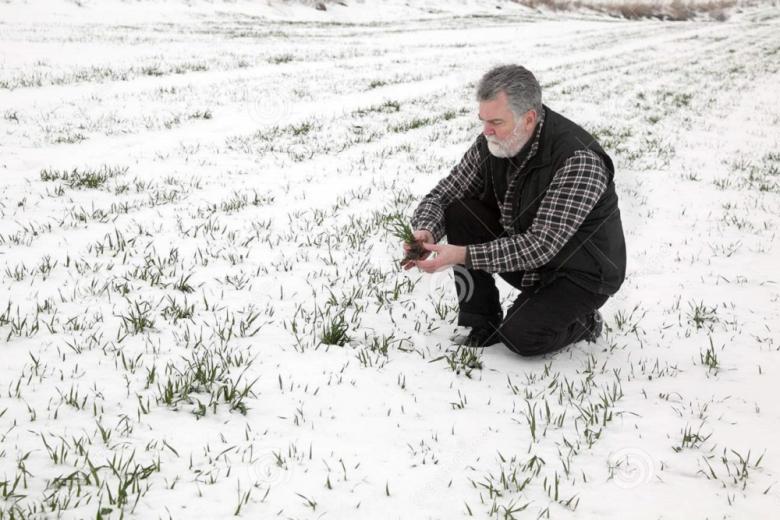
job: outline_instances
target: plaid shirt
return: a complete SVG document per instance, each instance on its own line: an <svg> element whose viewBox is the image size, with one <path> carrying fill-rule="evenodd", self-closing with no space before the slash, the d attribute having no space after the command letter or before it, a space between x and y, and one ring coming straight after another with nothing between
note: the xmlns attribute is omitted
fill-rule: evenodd
<svg viewBox="0 0 780 520"><path fill-rule="evenodd" d="M507 190L503 200L498 200L501 216L501 224L508 236L484 243L467 246L466 267L494 273L503 272L524 271L520 286L531 286L541 278L535 270L549 262L571 238L605 191L609 180L608 173L602 160L595 152L585 148L574 153L554 174L530 227L523 233L515 233L513 228L512 201L518 187L519 173L538 150L539 138L544 121L544 114L538 124L533 138L518 167L508 169ZM444 209L455 200L479 196L484 186L484 175L480 168L484 162L475 141L457 165L421 200L411 219L413 229L428 229L432 234L437 243L444 235Z"/></svg>

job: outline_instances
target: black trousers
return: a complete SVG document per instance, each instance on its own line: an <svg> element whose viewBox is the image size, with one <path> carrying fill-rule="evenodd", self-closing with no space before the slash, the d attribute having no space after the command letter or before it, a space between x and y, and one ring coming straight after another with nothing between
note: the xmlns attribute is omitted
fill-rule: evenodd
<svg viewBox="0 0 780 520"><path fill-rule="evenodd" d="M609 296L594 293L585 289L563 276L545 284L538 283L534 286L521 288L520 283L523 272L510 272L498 273L504 280L522 291L503 317L498 291L492 274L482 270L467 269L463 266L455 266L454 272L459 304L458 325L469 327L489 325L495 327L498 338L511 350L521 355L537 355L557 350L587 337L590 333L589 316L606 302ZM501 227L499 210L477 199L464 199L453 202L445 211L445 229L449 244L460 245L477 244L508 236Z"/></svg>

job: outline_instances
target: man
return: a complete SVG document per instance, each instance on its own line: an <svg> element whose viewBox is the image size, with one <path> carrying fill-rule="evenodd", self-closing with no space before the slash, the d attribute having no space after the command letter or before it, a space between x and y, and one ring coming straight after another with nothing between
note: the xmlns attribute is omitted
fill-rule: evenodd
<svg viewBox="0 0 780 520"><path fill-rule="evenodd" d="M619 289L625 277L626 251L610 157L586 130L542 104L540 85L532 73L520 65L495 66L480 79L476 92L483 129L457 166L424 197L411 218L415 237L426 251L420 259L405 263L405 270L415 266L429 273L454 265L459 304L458 325L472 327L464 345L482 347L502 342L519 355L535 355L554 351L579 340L595 341L602 331L602 319L598 309ZM493 273L522 291L504 317ZM436 244L446 234L449 244Z"/></svg>

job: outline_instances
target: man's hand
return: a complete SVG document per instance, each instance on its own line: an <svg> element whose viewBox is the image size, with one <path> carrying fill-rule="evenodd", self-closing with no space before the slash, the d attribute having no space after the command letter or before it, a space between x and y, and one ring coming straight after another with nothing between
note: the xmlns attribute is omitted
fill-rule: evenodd
<svg viewBox="0 0 780 520"><path fill-rule="evenodd" d="M433 244L433 236L431 232L427 230L417 230L413 232L415 240L424 244ZM418 260L410 260L401 265L406 270L412 268ZM411 248L410 244L404 242L403 246L405 256ZM427 258L430 254L430 251L426 251L420 256L420 260Z"/></svg>
<svg viewBox="0 0 780 520"><path fill-rule="evenodd" d="M433 259L421 260L416 261L415 264L418 268L426 272L431 273L438 271L452 265L459 264L465 264L466 254L466 246L461 246L446 244L439 245L435 244L424 243L423 248L430 252L435 252L436 255Z"/></svg>

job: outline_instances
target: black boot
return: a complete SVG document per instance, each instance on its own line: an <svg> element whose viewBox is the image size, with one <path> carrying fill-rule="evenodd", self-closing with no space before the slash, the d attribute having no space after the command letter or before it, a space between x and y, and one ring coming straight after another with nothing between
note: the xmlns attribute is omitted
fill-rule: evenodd
<svg viewBox="0 0 780 520"><path fill-rule="evenodd" d="M488 319L485 324L472 327L470 332L463 342L462 346L477 348L487 347L501 342L500 336L497 331L503 318L503 311L491 319Z"/></svg>
<svg viewBox="0 0 780 520"><path fill-rule="evenodd" d="M589 333L585 337L586 341L590 343L594 343L601 335L603 328L603 318L600 312L597 309L589 318L588 322L589 328Z"/></svg>

